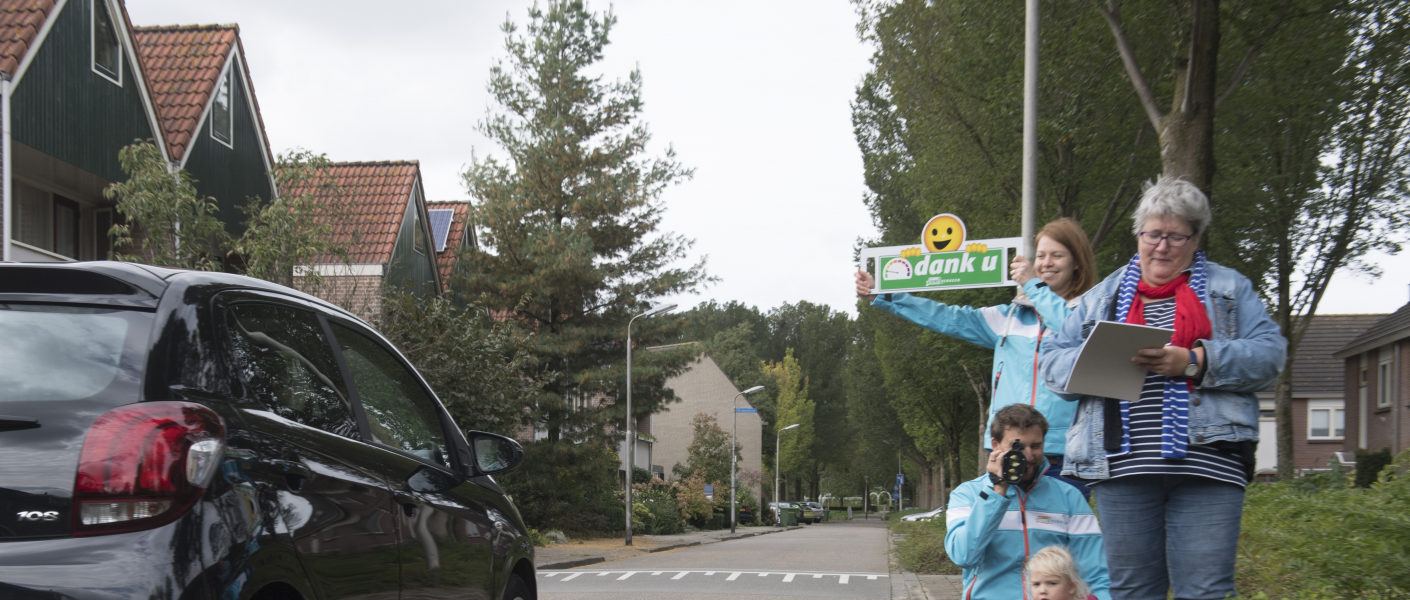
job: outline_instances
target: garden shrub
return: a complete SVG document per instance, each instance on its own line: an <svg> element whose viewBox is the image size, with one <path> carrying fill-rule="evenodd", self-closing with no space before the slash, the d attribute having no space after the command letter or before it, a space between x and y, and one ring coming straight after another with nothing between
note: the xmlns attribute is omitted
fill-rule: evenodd
<svg viewBox="0 0 1410 600"><path fill-rule="evenodd" d="M1346 476L1335 471L1269 485L1251 485L1246 496L1239 549L1237 580L1241 595L1279 599L1410 598L1410 478L1398 474L1410 465L1410 452L1403 453L1395 460L1396 469L1382 470L1379 480L1364 489L1353 485ZM1365 470L1358 456L1358 482Z"/></svg>
<svg viewBox="0 0 1410 600"><path fill-rule="evenodd" d="M1357 460L1355 482L1357 488L1368 488L1376 481L1382 469L1393 461L1390 448L1383 448L1376 451L1370 451L1363 449L1357 449L1355 455Z"/></svg>
<svg viewBox="0 0 1410 600"><path fill-rule="evenodd" d="M896 544L897 559L903 570L919 574L936 574L957 575L961 573L961 568L949 560L944 548L944 541L947 530L944 518L939 518L929 521L920 521L912 522L894 521L891 525L893 533L905 535Z"/></svg>

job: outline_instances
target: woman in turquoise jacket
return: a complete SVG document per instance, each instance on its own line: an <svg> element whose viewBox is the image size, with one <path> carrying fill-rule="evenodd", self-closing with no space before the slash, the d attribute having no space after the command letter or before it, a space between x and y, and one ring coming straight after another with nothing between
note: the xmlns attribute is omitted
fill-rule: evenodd
<svg viewBox="0 0 1410 600"><path fill-rule="evenodd" d="M1041 338L1059 329L1077 301L1096 281L1094 256L1088 238L1078 223L1071 219L1062 219L1048 224L1037 234L1036 255L1032 264L1023 256L1015 257L1011 265L1011 279L1022 285L1022 293L1010 304L988 307L953 306L903 293L873 295L874 277L862 271L856 273L857 293L875 306L933 331L989 348L995 351L991 380L993 388L989 419L1005 406L1021 402L1035 407L1049 421L1050 429L1044 444L1050 467L1045 476L1061 479L1066 434L1075 414L1073 403L1062 400L1039 382L1038 368ZM1065 479L1087 496L1088 492L1084 484ZM984 447L989 450L989 440L984 439Z"/></svg>

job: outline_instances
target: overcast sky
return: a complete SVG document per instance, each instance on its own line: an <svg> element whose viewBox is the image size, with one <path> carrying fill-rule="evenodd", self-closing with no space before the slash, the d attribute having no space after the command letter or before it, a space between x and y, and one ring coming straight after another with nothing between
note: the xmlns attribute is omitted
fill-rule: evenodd
<svg viewBox="0 0 1410 600"><path fill-rule="evenodd" d="M657 0L618 0L612 3L618 21L601 71L610 78L625 78L634 66L643 72L645 111L657 155L669 144L684 165L695 168L695 178L666 191L662 229L695 239L694 256L709 255L708 271L722 280L696 296L677 299L684 309L706 299L740 301L766 309L801 299L851 312L851 250L857 238L877 235L861 199L864 189L861 159L852 134L849 105L871 52L855 36L856 15L847 0L672 2ZM429 199L467 199L460 176L473 151L494 154L496 146L473 129L491 105L485 86L491 65L504 54L501 27L507 16L522 25L531 2L500 0L402 2L251 0L127 0L134 25L238 23L269 140L275 153L301 146L340 161L419 159ZM1377 283L1363 277L1341 276L1318 313L1389 312L1410 301L1410 256L1385 261L1388 276ZM595 10L608 8L607 2L590 2Z"/></svg>

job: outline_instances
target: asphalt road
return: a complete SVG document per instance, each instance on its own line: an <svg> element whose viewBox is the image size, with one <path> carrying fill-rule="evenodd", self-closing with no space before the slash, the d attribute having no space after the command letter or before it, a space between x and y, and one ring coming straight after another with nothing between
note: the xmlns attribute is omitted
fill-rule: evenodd
<svg viewBox="0 0 1410 600"><path fill-rule="evenodd" d="M659 599L684 600L699 599L718 600L723 596L756 600L779 598L890 598L892 588L888 571L886 527L877 520L820 524L793 531L705 545L620 560L577 569L538 571L538 596L545 600L632 600Z"/></svg>

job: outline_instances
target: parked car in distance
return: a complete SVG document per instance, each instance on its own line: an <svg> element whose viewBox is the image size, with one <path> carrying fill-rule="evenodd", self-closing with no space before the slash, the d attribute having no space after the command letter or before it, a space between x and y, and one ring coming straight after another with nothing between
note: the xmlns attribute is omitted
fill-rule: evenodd
<svg viewBox="0 0 1410 600"><path fill-rule="evenodd" d="M933 510L914 513L902 516L900 519L907 522L928 521L943 515L946 508L942 507Z"/></svg>
<svg viewBox="0 0 1410 600"><path fill-rule="evenodd" d="M114 598L270 600L421 597L451 597L528 600L536 597L533 549L519 512L491 476L514 468L524 460L521 446L509 437L458 429L431 389L395 347L357 317L327 302L279 285L230 274L171 270L116 262L41 264L0 263L0 411L0 506L0 595L9 598Z"/></svg>
<svg viewBox="0 0 1410 600"><path fill-rule="evenodd" d="M792 503L792 506L800 511L799 514L798 520L800 524L811 524L815 522L816 514L811 506L806 503L801 502Z"/></svg>
<svg viewBox="0 0 1410 600"><path fill-rule="evenodd" d="M813 516L812 523L819 523L823 521L825 513L825 510L819 502L803 502L799 503L808 506L812 511Z"/></svg>

